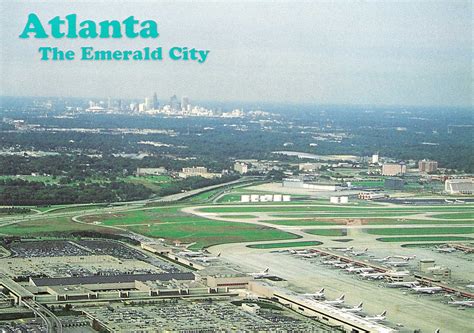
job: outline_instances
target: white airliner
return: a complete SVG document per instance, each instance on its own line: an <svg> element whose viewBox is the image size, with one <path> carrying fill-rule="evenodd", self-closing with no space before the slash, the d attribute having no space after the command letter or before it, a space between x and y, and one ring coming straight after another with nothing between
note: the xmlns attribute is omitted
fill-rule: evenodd
<svg viewBox="0 0 474 333"><path fill-rule="evenodd" d="M199 257L203 256L203 252L200 252L187 251L183 252L179 252L178 255L189 257Z"/></svg>
<svg viewBox="0 0 474 333"><path fill-rule="evenodd" d="M386 319L386 315L387 311L386 310L384 311L379 315L378 315L371 317L368 316L366 317L363 318L370 321L384 321Z"/></svg>
<svg viewBox="0 0 474 333"><path fill-rule="evenodd" d="M324 292L325 288L322 288L322 289L315 293L306 293L302 295L305 297L311 297L317 299L324 299L325 297L325 296Z"/></svg>
<svg viewBox="0 0 474 333"><path fill-rule="evenodd" d="M337 299L330 301L332 300L326 300L322 302L329 305L336 305L334 306L341 305L344 303L345 294L343 294L338 298Z"/></svg>
<svg viewBox="0 0 474 333"><path fill-rule="evenodd" d="M448 247L436 247L436 251L438 252L445 253L451 253L457 251L457 249L452 247L446 246Z"/></svg>
<svg viewBox="0 0 474 333"><path fill-rule="evenodd" d="M392 256L386 256L388 257L380 258L375 258L371 259L372 261L379 262L384 262L388 261L391 257Z"/></svg>
<svg viewBox="0 0 474 333"><path fill-rule="evenodd" d="M387 284L387 287L398 288L412 288L418 286L418 283L416 282L391 282Z"/></svg>
<svg viewBox="0 0 474 333"><path fill-rule="evenodd" d="M444 199L445 202L451 204L455 202L453 201L451 201L447 199Z"/></svg>
<svg viewBox="0 0 474 333"><path fill-rule="evenodd" d="M366 273L375 271L374 270L374 269L370 267L349 267L345 269L347 272L354 273L361 273L366 272Z"/></svg>
<svg viewBox="0 0 474 333"><path fill-rule="evenodd" d="M340 263L333 264L334 267L343 269L349 267L353 266L352 265L352 264L340 262Z"/></svg>
<svg viewBox="0 0 474 333"><path fill-rule="evenodd" d="M413 286L415 287L411 287L411 289L419 293L433 294L439 292L443 291L443 288L439 287L429 287Z"/></svg>
<svg viewBox="0 0 474 333"><path fill-rule="evenodd" d="M267 268L261 272L253 273L249 273L247 274L255 278L256 279L264 278L265 277L269 276L268 271L269 273L269 268Z"/></svg>
<svg viewBox="0 0 474 333"><path fill-rule="evenodd" d="M341 262L339 261L341 260L336 259L338 260L326 260L322 261L322 264L327 265L333 265Z"/></svg>
<svg viewBox="0 0 474 333"><path fill-rule="evenodd" d="M203 262L205 263L219 260L221 253L218 253L217 256L214 257L210 256L201 257L193 258L197 261Z"/></svg>
<svg viewBox="0 0 474 333"><path fill-rule="evenodd" d="M457 199L456 198L455 203L465 203L465 201Z"/></svg>
<svg viewBox="0 0 474 333"><path fill-rule="evenodd" d="M350 254L356 256L361 256L366 254L368 250L368 248L366 248L362 251L351 251Z"/></svg>
<svg viewBox="0 0 474 333"><path fill-rule="evenodd" d="M346 308L342 309L343 312L356 313L361 312L363 308L363 302L360 302L358 305L351 308Z"/></svg>
<svg viewBox="0 0 474 333"><path fill-rule="evenodd" d="M408 256L404 256L398 255L396 256L391 256L394 258L402 259L407 261L410 260L415 259L416 257L416 255Z"/></svg>
<svg viewBox="0 0 474 333"><path fill-rule="evenodd" d="M474 307L474 300L467 300L457 301L453 298L451 296L451 301L448 301L448 304L452 305L465 306L470 307Z"/></svg>
<svg viewBox="0 0 474 333"><path fill-rule="evenodd" d="M369 279L373 280L382 279L385 277L385 273L380 273L374 272L376 273L367 272L363 272L359 275L363 278Z"/></svg>
<svg viewBox="0 0 474 333"><path fill-rule="evenodd" d="M333 248L333 250L341 252L348 252L353 250L353 247L349 247L347 248Z"/></svg>
<svg viewBox="0 0 474 333"><path fill-rule="evenodd" d="M291 254L295 254L296 255L309 253L308 250L297 250L291 249L289 251Z"/></svg>
<svg viewBox="0 0 474 333"><path fill-rule="evenodd" d="M384 263L387 265L388 265L396 267L402 267L407 266L409 265L408 261L389 261Z"/></svg>
<svg viewBox="0 0 474 333"><path fill-rule="evenodd" d="M304 253L298 253L294 255L297 256L304 258L312 258L320 255L317 253L306 252Z"/></svg>

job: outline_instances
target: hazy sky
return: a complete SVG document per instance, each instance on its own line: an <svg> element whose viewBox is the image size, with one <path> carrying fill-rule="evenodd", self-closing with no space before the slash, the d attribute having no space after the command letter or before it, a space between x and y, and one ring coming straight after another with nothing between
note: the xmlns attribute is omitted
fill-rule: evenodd
<svg viewBox="0 0 474 333"><path fill-rule="evenodd" d="M262 2L242 1L232 2L168 2L152 1L136 2L106 1L18 1L0 0L0 31L1 41L0 64L0 94L14 96L65 96L143 98L156 92L162 100L174 94L185 95L194 100L291 102L295 103L472 106L472 1L398 1ZM153 19L158 22L160 36L156 39L19 39L30 12L37 13L44 24L53 17L76 13L80 20L124 19L132 14L139 20ZM37 49L41 46L54 46L79 52L81 46L92 46L97 49L140 49L146 46L153 48L161 46L166 50L174 46L185 46L211 50L207 60L204 64L169 61L151 62L86 62L78 60L66 62L42 62Z"/></svg>

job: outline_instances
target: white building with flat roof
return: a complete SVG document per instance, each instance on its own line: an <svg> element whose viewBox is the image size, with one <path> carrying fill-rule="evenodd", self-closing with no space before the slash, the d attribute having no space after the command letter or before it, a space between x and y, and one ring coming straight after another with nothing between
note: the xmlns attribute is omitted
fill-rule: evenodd
<svg viewBox="0 0 474 333"><path fill-rule="evenodd" d="M449 179L445 181L445 191L450 194L473 194L474 192L474 179L472 178L463 178L461 179Z"/></svg>

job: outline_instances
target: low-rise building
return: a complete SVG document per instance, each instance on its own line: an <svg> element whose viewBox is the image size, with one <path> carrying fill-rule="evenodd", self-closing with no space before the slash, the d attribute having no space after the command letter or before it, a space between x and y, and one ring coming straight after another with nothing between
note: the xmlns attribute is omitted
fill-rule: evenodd
<svg viewBox="0 0 474 333"><path fill-rule="evenodd" d="M403 175L406 173L406 165L403 163L387 163L382 165L382 175L388 176L392 176Z"/></svg>
<svg viewBox="0 0 474 333"><path fill-rule="evenodd" d="M301 163L297 166L299 167L299 171L306 172L312 172L320 169L321 165L322 164L316 163Z"/></svg>
<svg viewBox="0 0 474 333"><path fill-rule="evenodd" d="M234 171L235 171L241 174L246 174L248 171L248 165L244 163L238 162L237 161L234 165Z"/></svg>
<svg viewBox="0 0 474 333"><path fill-rule="evenodd" d="M183 168L181 173L180 171L178 175L180 178L197 177L201 177L211 179L209 178L214 178L221 177L222 175L218 173L214 173L208 172L207 168L205 167L190 167L186 168Z"/></svg>
<svg viewBox="0 0 474 333"><path fill-rule="evenodd" d="M165 168L161 167L157 168L137 168L136 175L137 177L151 175L161 175L166 173L167 171Z"/></svg>
<svg viewBox="0 0 474 333"><path fill-rule="evenodd" d="M347 204L348 202L349 201L347 196L337 196L333 197L330 197L330 203L335 204Z"/></svg>
<svg viewBox="0 0 474 333"><path fill-rule="evenodd" d="M445 191L450 194L473 194L474 192L474 179L472 178L463 178L461 179L449 179L445 181Z"/></svg>
<svg viewBox="0 0 474 333"><path fill-rule="evenodd" d="M384 193L378 192L361 192L358 194L358 198L364 200L368 200L379 199L388 197L388 195Z"/></svg>

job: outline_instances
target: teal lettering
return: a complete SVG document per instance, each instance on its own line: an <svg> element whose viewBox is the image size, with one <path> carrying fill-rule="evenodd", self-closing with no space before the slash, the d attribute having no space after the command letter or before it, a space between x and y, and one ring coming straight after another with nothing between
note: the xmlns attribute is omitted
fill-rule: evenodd
<svg viewBox="0 0 474 333"><path fill-rule="evenodd" d="M33 33L35 34L34 38L48 38L48 36L45 31L37 15L33 13L32 13L28 15L28 20L23 31L20 35L19 37L25 39L29 38L29 33Z"/></svg>
<svg viewBox="0 0 474 333"><path fill-rule="evenodd" d="M80 25L81 29L79 32L79 36L82 38L96 38L98 35L96 29L96 23L90 20L85 20L87 21L83 21Z"/></svg>

